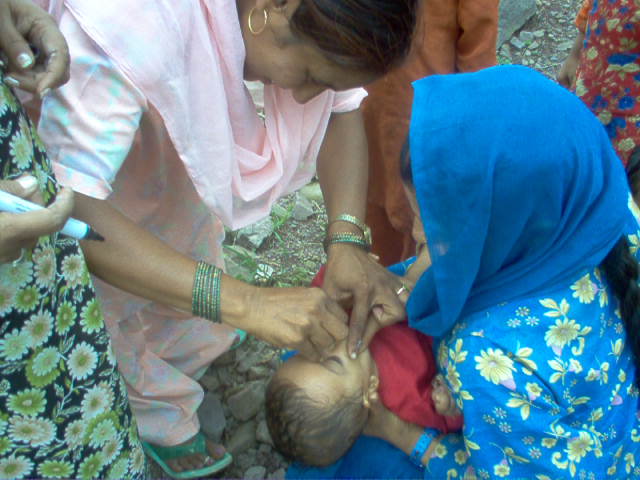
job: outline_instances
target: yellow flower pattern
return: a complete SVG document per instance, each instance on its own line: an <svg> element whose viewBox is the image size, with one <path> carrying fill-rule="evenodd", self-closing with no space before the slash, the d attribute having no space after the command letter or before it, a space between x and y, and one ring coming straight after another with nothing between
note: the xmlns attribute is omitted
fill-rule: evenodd
<svg viewBox="0 0 640 480"><path fill-rule="evenodd" d="M596 268L581 273L563 287L545 294L544 298L531 298L499 305L465 318L439 343L437 355L439 366L465 419L462 433L445 435L433 454L423 478L456 478L599 479L640 478L640 422L637 415L639 399L638 390L634 385L635 368L618 309L618 301L610 294L606 280ZM459 448L460 436L464 440L465 450Z"/></svg>

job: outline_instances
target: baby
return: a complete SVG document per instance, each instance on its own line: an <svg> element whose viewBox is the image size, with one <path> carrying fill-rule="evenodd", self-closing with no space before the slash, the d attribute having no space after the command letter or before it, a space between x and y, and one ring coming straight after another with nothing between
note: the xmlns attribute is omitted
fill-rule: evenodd
<svg viewBox="0 0 640 480"><path fill-rule="evenodd" d="M269 383L266 394L266 408L267 422L275 447L285 456L311 466L328 466L344 455L364 429L368 419L370 407L380 403L402 420L446 433L461 429L463 420L442 376L438 374L432 348L432 339L410 328L405 321L383 328L378 331L368 347L354 360L347 355L346 341L339 343L330 355L320 362L310 361L300 356L292 357L280 367ZM401 161L407 196L414 214L413 236L417 246L416 258L404 272L394 271L403 275L407 282L413 285L430 265L431 261L414 189L411 180L408 148L405 144ZM322 269L314 281L315 286L321 286L323 273Z"/></svg>
<svg viewBox="0 0 640 480"><path fill-rule="evenodd" d="M405 323L399 323L380 330L367 348L354 361L347 355L346 342L341 342L329 356L321 362L312 362L300 356L292 357L280 367L268 385L266 397L267 423L276 449L288 458L313 466L328 466L343 456L363 430L367 421L369 406L379 398L384 406L404 420L426 427L436 428L444 433L459 430L462 425L462 417L441 376L436 374L436 367L431 348L432 339L410 328Z"/></svg>
<svg viewBox="0 0 640 480"><path fill-rule="evenodd" d="M369 407L378 400L387 408L405 421L437 429L444 433L459 430L462 425L462 417L441 375L437 375L436 363L432 351L432 339L410 328L405 321L384 328L377 332L369 346L354 360L347 355L346 341L339 343L327 358L320 362L310 361L300 356L293 356L279 368L269 383L266 394L267 423L276 449L289 458L311 466L325 466L333 463L346 453L356 439L363 431L369 415ZM424 247L411 269L429 264L423 257L429 251ZM321 282L322 270L314 283Z"/></svg>

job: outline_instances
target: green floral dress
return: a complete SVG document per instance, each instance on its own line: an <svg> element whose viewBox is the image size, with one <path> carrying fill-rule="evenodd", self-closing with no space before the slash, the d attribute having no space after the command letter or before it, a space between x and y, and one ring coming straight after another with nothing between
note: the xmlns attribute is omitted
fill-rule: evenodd
<svg viewBox="0 0 640 480"><path fill-rule="evenodd" d="M100 309L82 253L77 242L62 235L55 234L39 238L35 247L18 262L0 264L0 479L41 478L144 478L147 473L146 460L139 441L136 424L130 410L124 383L117 370ZM0 72L0 166L2 179L12 179L27 171L37 178L44 201L49 204L59 187L51 173L51 166L35 130L11 91L3 83L4 73Z"/></svg>

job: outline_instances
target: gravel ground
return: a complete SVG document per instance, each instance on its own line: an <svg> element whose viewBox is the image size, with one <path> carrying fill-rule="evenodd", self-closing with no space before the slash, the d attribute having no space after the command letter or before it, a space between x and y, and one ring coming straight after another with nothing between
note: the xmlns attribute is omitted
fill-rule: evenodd
<svg viewBox="0 0 640 480"><path fill-rule="evenodd" d="M273 370L277 366L280 352L258 340L250 338L239 348L226 354L215 362L200 380L207 393L200 413L203 429L211 438L221 441L234 455L234 463L219 476L226 478L273 479L283 478L288 463L272 448L264 419L263 400L264 389ZM499 49L500 62L526 65L534 68L553 78L571 48L576 32L573 20L582 0L538 0L538 13ZM276 235L272 235L258 251L258 261L274 267L276 276L293 278L293 283L307 285L313 274L325 259L321 245L326 217L321 204L316 203L313 216L299 222L291 218L279 228ZM154 467L153 477L162 477L161 472ZM283 202L291 202L291 196Z"/></svg>

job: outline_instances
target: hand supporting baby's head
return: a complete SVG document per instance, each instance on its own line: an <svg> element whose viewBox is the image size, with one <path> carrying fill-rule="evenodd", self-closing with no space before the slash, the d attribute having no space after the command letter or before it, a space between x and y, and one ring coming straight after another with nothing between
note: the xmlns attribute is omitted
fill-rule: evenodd
<svg viewBox="0 0 640 480"><path fill-rule="evenodd" d="M324 466L332 464L345 454L363 430L368 416L367 404L370 393L378 387L377 377L370 376L376 370L369 354L359 356L357 360L351 360L346 354L346 344L339 355L334 355L321 362L312 362L297 356L284 363L277 371L267 387L266 398L266 419L272 439L277 450L285 456L312 466Z"/></svg>

